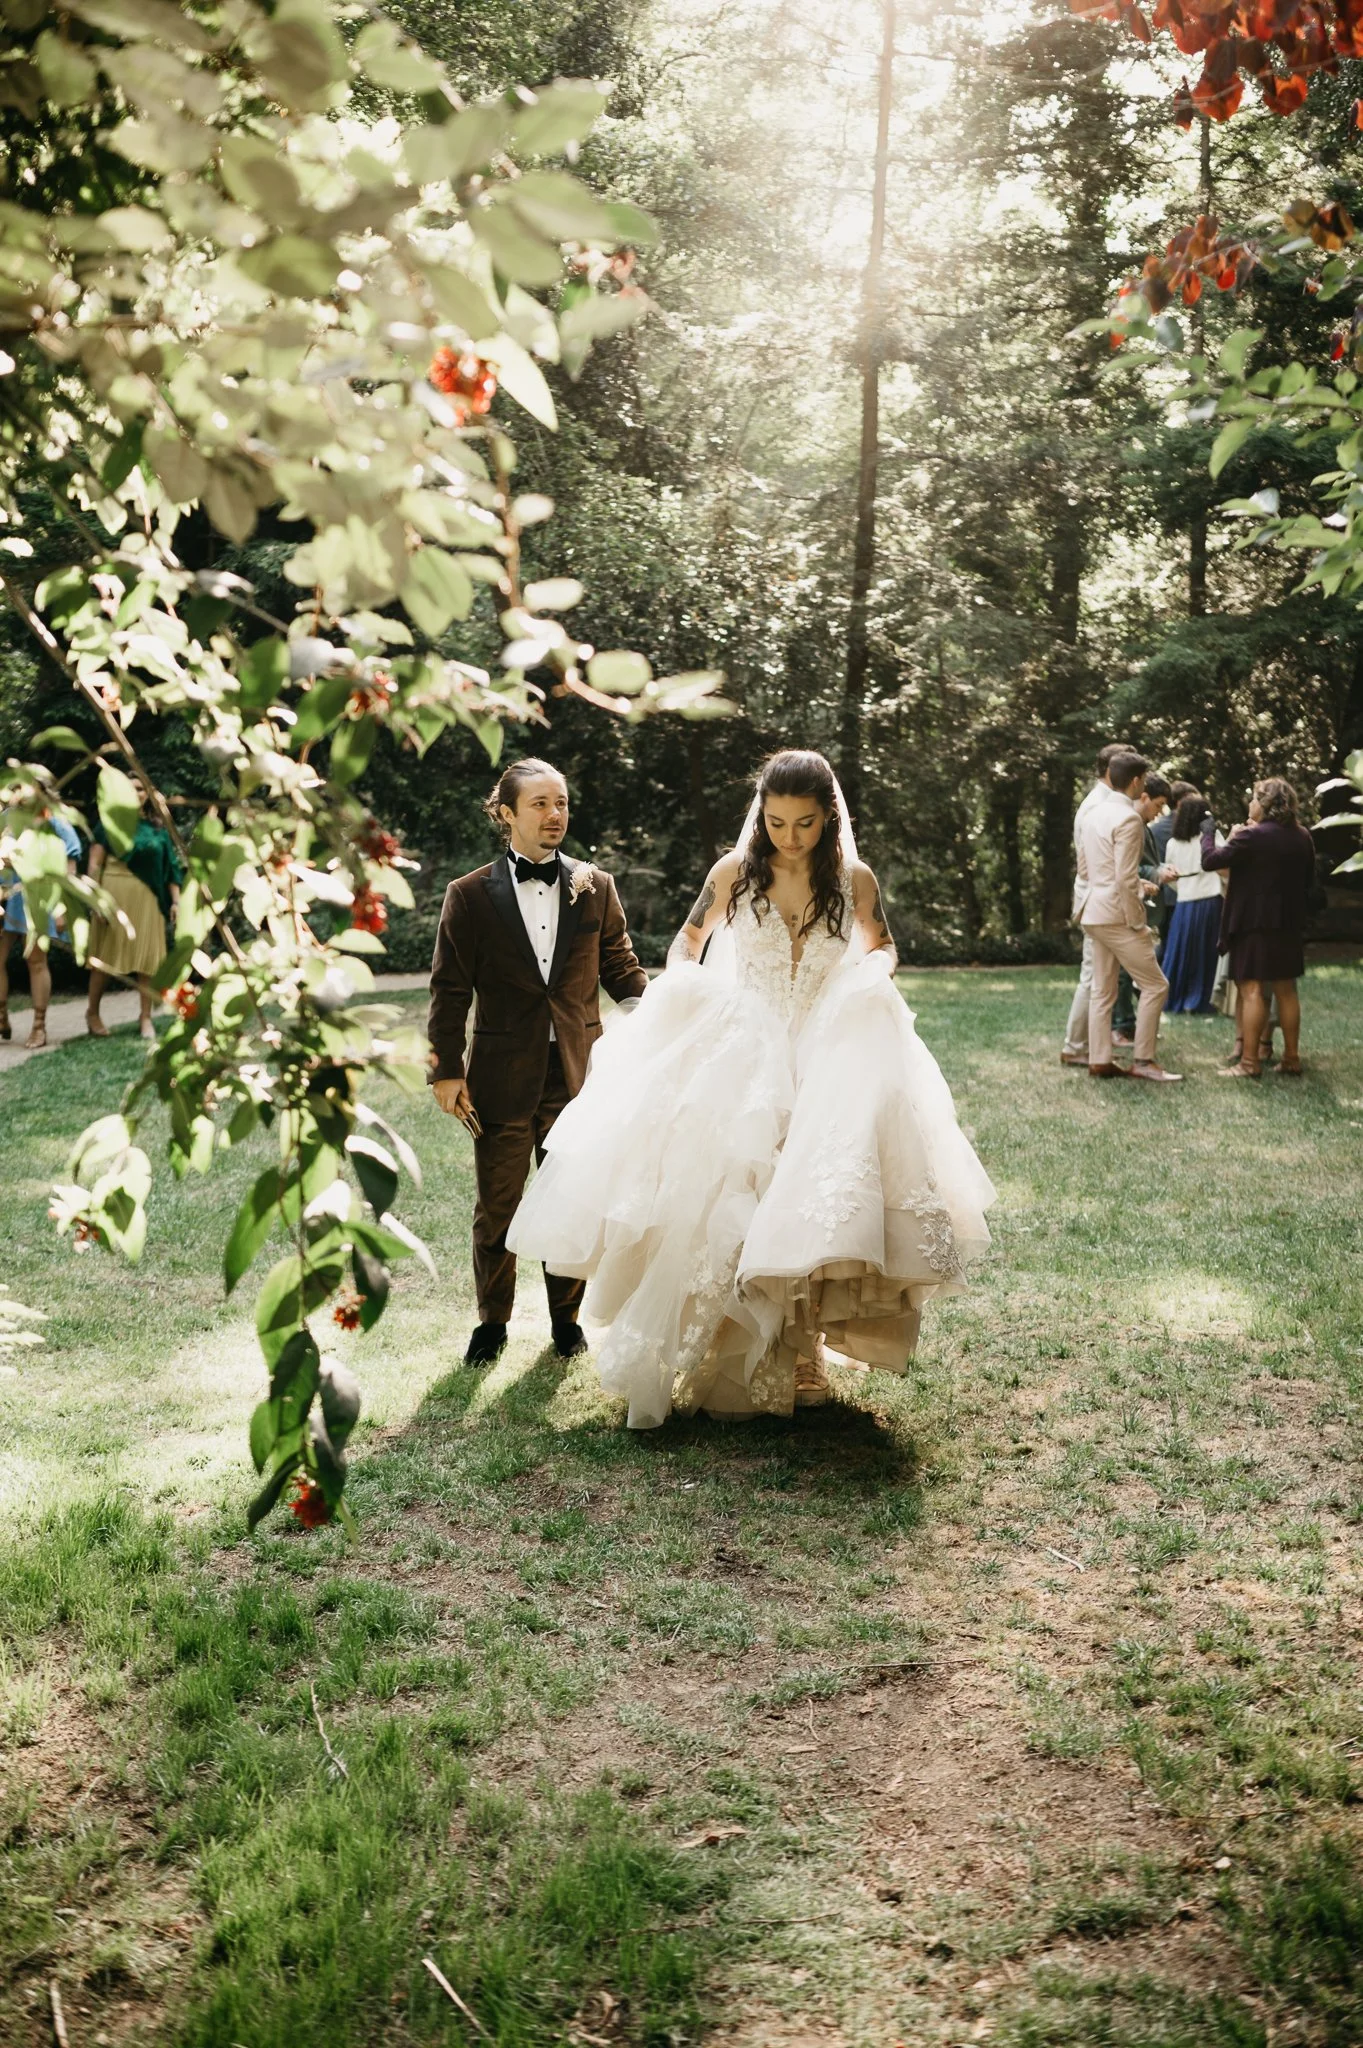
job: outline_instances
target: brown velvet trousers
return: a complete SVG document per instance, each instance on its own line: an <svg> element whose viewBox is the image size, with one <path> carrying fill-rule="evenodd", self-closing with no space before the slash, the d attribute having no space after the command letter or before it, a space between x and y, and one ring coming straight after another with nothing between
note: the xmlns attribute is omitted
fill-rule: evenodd
<svg viewBox="0 0 1363 2048"><path fill-rule="evenodd" d="M473 1221L473 1266L480 1322L506 1323L511 1319L516 1285L516 1256L506 1247L506 1234L525 1188L532 1156L541 1162L548 1133L571 1097L556 1043L551 1045L543 1090L531 1115L483 1126L483 1136L475 1141L476 1199ZM544 1273L551 1318L554 1323L576 1321L585 1289L584 1281Z"/></svg>

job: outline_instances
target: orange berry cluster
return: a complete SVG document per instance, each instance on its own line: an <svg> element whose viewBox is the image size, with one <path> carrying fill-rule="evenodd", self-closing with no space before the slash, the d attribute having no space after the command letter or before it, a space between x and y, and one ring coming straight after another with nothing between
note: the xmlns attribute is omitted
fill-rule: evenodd
<svg viewBox="0 0 1363 2048"><path fill-rule="evenodd" d="M483 416L489 412L498 387L495 369L473 351L459 352L447 346L438 349L429 367L428 376L432 386L451 400L459 425L465 425L469 418Z"/></svg>
<svg viewBox="0 0 1363 2048"><path fill-rule="evenodd" d="M311 1478L301 1474L297 1478L295 1490L289 1501L289 1506L296 1520L303 1526L310 1529L324 1525L331 1520L331 1510L321 1489Z"/></svg>
<svg viewBox="0 0 1363 2048"><path fill-rule="evenodd" d="M352 901L351 927L380 936L385 931L388 921L387 905L381 896L366 884L357 891Z"/></svg>

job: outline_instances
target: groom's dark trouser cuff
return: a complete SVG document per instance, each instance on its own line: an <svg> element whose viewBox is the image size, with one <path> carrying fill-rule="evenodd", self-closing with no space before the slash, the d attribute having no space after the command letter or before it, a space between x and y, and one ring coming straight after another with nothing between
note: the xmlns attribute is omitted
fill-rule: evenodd
<svg viewBox="0 0 1363 2048"><path fill-rule="evenodd" d="M551 1050L549 1069L540 1101L532 1116L488 1125L474 1146L477 1192L473 1222L473 1266L480 1321L505 1323L510 1320L514 1304L517 1260L504 1241L525 1187L532 1159L542 1157L544 1140L570 1097L556 1048ZM545 1273L545 1284L552 1321L576 1321L585 1289L585 1282Z"/></svg>

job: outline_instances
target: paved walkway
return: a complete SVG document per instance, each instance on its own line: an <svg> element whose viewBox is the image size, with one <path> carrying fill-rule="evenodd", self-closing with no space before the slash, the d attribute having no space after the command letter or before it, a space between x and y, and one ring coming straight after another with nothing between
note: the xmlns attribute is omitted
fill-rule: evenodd
<svg viewBox="0 0 1363 2048"><path fill-rule="evenodd" d="M47 1013L48 1051L61 1043L86 1036L84 995L54 1000ZM24 1044L30 1029L32 1012L26 995L11 1001L10 1010L13 1038L9 1041L0 1040L0 1074L42 1053L29 1053ZM136 1032L139 1009L137 992L121 989L107 994L101 1007L101 1016L111 1031ZM429 978L426 973L380 975L375 977L376 990L383 992L426 989Z"/></svg>

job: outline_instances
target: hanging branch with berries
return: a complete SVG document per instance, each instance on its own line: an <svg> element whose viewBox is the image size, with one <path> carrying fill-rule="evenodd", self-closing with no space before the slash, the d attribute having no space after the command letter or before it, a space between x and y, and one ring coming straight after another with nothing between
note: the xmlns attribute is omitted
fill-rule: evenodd
<svg viewBox="0 0 1363 2048"><path fill-rule="evenodd" d="M283 1498L308 1526L345 1512L346 1447L361 1407L355 1379L318 1344L311 1319L363 1333L383 1314L396 1264L430 1254L395 1213L401 1182L420 1178L413 1151L365 1098L376 1080L423 1088L426 1046L372 985L391 906L411 907L410 860L358 793L380 731L419 756L453 727L496 756L506 723L540 723L553 696L575 693L622 716L722 714L715 673L655 679L643 656L585 646L562 623L583 593L568 577L522 585L519 537L554 506L514 487L517 416L556 426L546 364L577 376L591 347L648 313L636 263L655 231L635 205L601 197L559 164L603 114L606 88L575 79L466 106L435 61L375 9L351 37L352 9L323 0L222 9L72 1L13 14L0 72L11 164L0 297L0 589L103 733L95 747L70 725L48 728L0 785L0 863L17 871L34 931L60 903L81 959L94 915L119 916L104 891L67 875L48 821L92 822L68 800L72 775L94 772L94 807L114 855L130 850L144 798L177 836L186 870L173 942L158 976L168 1021L122 1105L78 1140L51 1213L76 1244L140 1256L153 1171L138 1134L153 1100L165 1107L173 1171L206 1174L221 1151L268 1138L273 1157L258 1171L223 1252L229 1294L267 1256L254 1316L269 1386L251 1421L256 1522ZM183 726L218 788L184 838L139 742L152 719ZM278 618L215 555L248 540L265 518L284 545L295 613ZM102 173L78 197L48 179L57 136L79 126L96 139ZM38 493L58 505L65 560L33 580L23 514ZM464 624L490 602L504 639L495 671L460 653ZM354 87L381 87L408 116L364 121Z"/></svg>
<svg viewBox="0 0 1363 2048"><path fill-rule="evenodd" d="M1106 333L1134 364L1182 365L1186 374L1176 396L1185 418L1197 423L1219 422L1208 464L1214 478L1236 457L1251 459L1255 436L1268 428L1302 443L1328 433L1335 439L1335 466L1315 475L1323 510L1284 514L1277 489L1267 485L1222 505L1222 516L1241 525L1238 547L1267 546L1306 558L1299 588L1363 601L1363 257L1353 219L1343 200L1300 198L1283 209L1281 231L1251 239L1224 232L1210 215L1201 216L1121 287L1107 317L1084 323L1079 333ZM1363 59L1363 0L1157 0L1149 11L1132 0L1068 0L1077 16L1119 24L1145 45L1166 30L1180 53L1204 59L1195 84L1184 78L1173 99L1173 119L1186 130L1196 117L1226 122L1243 107L1247 83L1257 87L1260 103L1273 115L1290 116L1306 103L1312 76L1337 74L1342 61ZM1236 293L1259 268L1279 278L1296 276L1309 298L1352 301L1330 335L1327 363L1277 365L1256 360L1262 332L1242 327L1228 335L1212 365L1200 353L1188 358L1174 304L1195 305L1209 281L1225 294ZM1354 805L1322 823L1356 828L1363 797L1363 749L1346 760L1344 776L1323 785L1317 794L1347 786L1357 792ZM1363 869L1363 853L1354 852L1338 871ZM1363 128L1362 98L1354 101L1353 127Z"/></svg>

